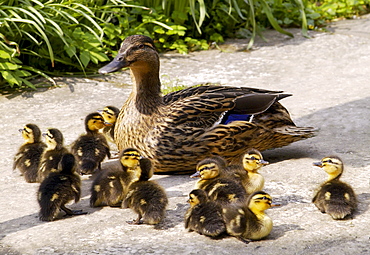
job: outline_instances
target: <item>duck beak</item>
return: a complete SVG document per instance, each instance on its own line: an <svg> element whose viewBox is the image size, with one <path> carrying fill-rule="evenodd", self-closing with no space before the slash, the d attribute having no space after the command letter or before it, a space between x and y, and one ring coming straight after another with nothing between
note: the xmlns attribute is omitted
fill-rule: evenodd
<svg viewBox="0 0 370 255"><path fill-rule="evenodd" d="M197 172L190 176L190 178L194 178L199 177L201 176L199 171L197 171Z"/></svg>
<svg viewBox="0 0 370 255"><path fill-rule="evenodd" d="M98 72L101 74L106 74L110 73L115 72L125 67L128 67L130 63L129 63L123 55L124 54L118 53L118 55L108 64L99 69Z"/></svg>
<svg viewBox="0 0 370 255"><path fill-rule="evenodd" d="M107 126L113 126L113 124L108 122L104 122L104 125Z"/></svg>
<svg viewBox="0 0 370 255"><path fill-rule="evenodd" d="M323 167L322 162L315 162L314 161L313 166L322 167Z"/></svg>

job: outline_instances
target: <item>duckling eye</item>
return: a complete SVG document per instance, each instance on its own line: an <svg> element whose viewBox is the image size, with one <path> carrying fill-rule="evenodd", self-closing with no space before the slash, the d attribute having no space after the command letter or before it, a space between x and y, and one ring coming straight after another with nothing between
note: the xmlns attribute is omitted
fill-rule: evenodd
<svg viewBox="0 0 370 255"><path fill-rule="evenodd" d="M24 129L22 130L28 134L30 134L30 133L26 128L22 128Z"/></svg>

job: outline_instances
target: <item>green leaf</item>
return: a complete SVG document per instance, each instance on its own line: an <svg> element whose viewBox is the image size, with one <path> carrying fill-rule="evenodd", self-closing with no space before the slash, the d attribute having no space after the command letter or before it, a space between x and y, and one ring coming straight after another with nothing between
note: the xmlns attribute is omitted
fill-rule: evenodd
<svg viewBox="0 0 370 255"><path fill-rule="evenodd" d="M90 52L90 57L94 57L95 58L99 61L102 62L109 61L109 58L104 54L100 52L98 52L90 51L89 54Z"/></svg>
<svg viewBox="0 0 370 255"><path fill-rule="evenodd" d="M8 62L0 62L0 69L5 70L15 70L19 68L21 66Z"/></svg>
<svg viewBox="0 0 370 255"><path fill-rule="evenodd" d="M72 58L76 53L76 47L72 45L64 45L64 49L70 58Z"/></svg>
<svg viewBox="0 0 370 255"><path fill-rule="evenodd" d="M12 75L12 73L8 71L0 71L0 72L5 80L12 86L16 84L16 85L20 85L20 83L18 79Z"/></svg>
<svg viewBox="0 0 370 255"><path fill-rule="evenodd" d="M84 51L80 53L80 59L84 67L86 67L90 61L90 55L88 51Z"/></svg>
<svg viewBox="0 0 370 255"><path fill-rule="evenodd" d="M9 59L11 56L9 53L3 50L0 50L0 58L5 59Z"/></svg>

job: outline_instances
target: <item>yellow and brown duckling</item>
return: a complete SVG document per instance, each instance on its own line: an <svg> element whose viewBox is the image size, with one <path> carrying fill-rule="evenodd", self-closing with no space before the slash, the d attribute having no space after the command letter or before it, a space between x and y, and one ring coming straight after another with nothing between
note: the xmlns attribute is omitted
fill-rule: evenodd
<svg viewBox="0 0 370 255"><path fill-rule="evenodd" d="M114 135L115 123L117 119L119 113L119 109L117 107L113 106L107 106L102 110L97 111L103 116L105 122L105 126L103 129L103 134L105 134L107 138L107 140L113 143L114 143Z"/></svg>
<svg viewBox="0 0 370 255"><path fill-rule="evenodd" d="M38 175L40 164L41 158L46 146L41 140L41 132L38 126L34 124L28 124L24 126L24 128L19 130L22 134L22 136L25 142L18 150L14 158L13 169L14 171L17 167L27 182L31 183L38 182Z"/></svg>
<svg viewBox="0 0 370 255"><path fill-rule="evenodd" d="M138 150L131 148L123 150L119 157L121 159L114 161L105 163L102 168L102 170L96 176L92 184L91 189L90 206L93 207L109 205L107 206L121 206L121 204L127 191L128 187L132 182L137 181L139 177L137 168L140 167L146 168L147 167L151 168L146 159L141 158L141 156Z"/></svg>
<svg viewBox="0 0 370 255"><path fill-rule="evenodd" d="M328 175L327 181L322 184L317 192L314 197L312 201L316 206L322 213L326 213L336 220L341 220L351 216L357 207L357 199L355 194L351 186L339 180L343 172L343 162L339 157L335 156L330 156L322 159L320 162L314 163L314 166L317 166L323 169Z"/></svg>
<svg viewBox="0 0 370 255"><path fill-rule="evenodd" d="M63 142L64 144L64 139L63 135L59 129L53 128L49 128L46 133L43 133L47 147L44 152L42 156L41 163L39 171L39 181L41 182L48 176L50 172L58 172L58 165L61 159L64 154L68 153L68 150L64 147Z"/></svg>
<svg viewBox="0 0 370 255"><path fill-rule="evenodd" d="M262 151L267 149L285 146L293 142L314 136L314 128L297 127L291 119L289 113L278 101L290 95L281 93L281 91L271 91L253 88L221 86L203 86L193 87L161 96L161 84L159 76L160 62L158 53L152 39L143 35L131 35L124 40L118 53L114 60L99 70L100 74L105 74L117 71L122 68L129 67L133 78L133 90L119 113L115 127L115 142L120 150L129 147L138 148L144 156L150 159L156 172L166 172L189 173L196 167L196 162L213 155L219 155L223 157L229 162L240 157L244 152L244 148L252 147Z"/></svg>
<svg viewBox="0 0 370 255"><path fill-rule="evenodd" d="M195 231L203 235L206 235L211 237L215 237L220 235L226 231L225 223L223 219L222 212L222 207L217 203L213 201L209 201L208 197L205 191L200 189L195 189L190 192L188 202L190 206L185 215L185 228L191 231Z"/></svg>
<svg viewBox="0 0 370 255"><path fill-rule="evenodd" d="M258 150L254 149L249 149L242 157L241 161L243 166L235 165L229 167L228 171L235 179L240 181L246 190L247 194L252 194L253 192L263 190L265 181L264 178L258 171L262 166L269 164L269 162L265 161L262 155Z"/></svg>
<svg viewBox="0 0 370 255"><path fill-rule="evenodd" d="M207 158L199 162L197 166L197 172L191 176L192 178L199 177L201 178L196 184L196 189L201 189L205 190L210 200L221 204L222 205L227 205L233 203L241 203L245 201L247 197L246 191L245 190L241 183L236 181L228 176L225 172L226 162L221 157L215 156L216 157Z"/></svg>
<svg viewBox="0 0 370 255"><path fill-rule="evenodd" d="M166 208L168 204L168 199L165 191L160 185L153 181L149 181L153 174L153 169L149 161L137 168L139 179L131 184L128 189L127 193L124 200L122 204L122 208L131 208L134 212L138 214L137 219L132 221L127 221L127 223L132 224L147 224L154 225L160 223L164 219L166 212Z"/></svg>
<svg viewBox="0 0 370 255"><path fill-rule="evenodd" d="M39 219L43 221L51 221L56 218L60 210L63 210L68 215L81 215L87 213L80 210L72 210L64 206L71 201L78 202L81 194L81 181L79 175L75 172L76 166L75 158L72 154L68 153L64 154L60 162L59 172L51 172L43 181L40 185L38 192L38 200L40 207Z"/></svg>
<svg viewBox="0 0 370 255"><path fill-rule="evenodd" d="M247 244L250 240L260 240L264 238L269 235L272 230L273 226L273 222L271 218L264 211L272 207L272 199L270 195L262 191L258 191L251 194L248 198L247 202L242 205L235 205L223 208L223 215L226 225L227 233L238 238L239 239Z"/></svg>
<svg viewBox="0 0 370 255"><path fill-rule="evenodd" d="M105 127L104 120L101 114L97 113L92 113L86 116L85 121L85 126L86 134L82 135L72 144L71 151L76 158L78 165L77 170L79 174L92 174L96 169L101 170L101 163L106 157L110 158L110 149L107 141L104 135L98 131Z"/></svg>

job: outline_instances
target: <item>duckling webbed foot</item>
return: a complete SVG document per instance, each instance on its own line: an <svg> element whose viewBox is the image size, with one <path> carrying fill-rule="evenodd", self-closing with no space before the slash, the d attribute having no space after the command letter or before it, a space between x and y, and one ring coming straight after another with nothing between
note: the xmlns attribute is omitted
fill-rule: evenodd
<svg viewBox="0 0 370 255"><path fill-rule="evenodd" d="M134 225L139 225L144 223L141 219L141 215L139 215L139 217L135 220L129 221L125 221L129 224Z"/></svg>
<svg viewBox="0 0 370 255"><path fill-rule="evenodd" d="M82 210L73 210L66 208L68 207L62 206L61 205L61 209L69 216L78 215L84 215L88 213L86 212L85 212Z"/></svg>
<svg viewBox="0 0 370 255"><path fill-rule="evenodd" d="M248 244L253 240L249 239L246 239L242 237L241 238L240 236L236 238L246 244Z"/></svg>

